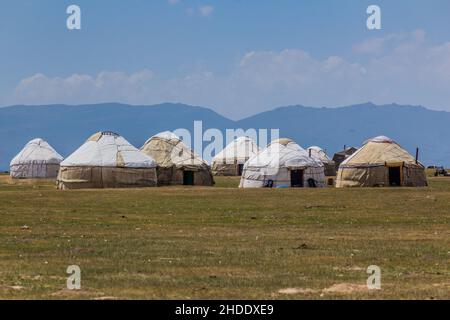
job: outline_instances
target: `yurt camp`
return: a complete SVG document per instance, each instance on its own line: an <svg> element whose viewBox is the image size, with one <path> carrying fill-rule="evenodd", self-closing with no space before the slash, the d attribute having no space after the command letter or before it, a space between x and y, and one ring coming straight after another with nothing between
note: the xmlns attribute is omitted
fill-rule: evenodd
<svg viewBox="0 0 450 320"><path fill-rule="evenodd" d="M307 151L310 156L315 158L319 160L323 163L325 170L325 175L331 177L336 175L336 173L335 162L329 158L325 151L321 148L317 146L312 146L307 149Z"/></svg>
<svg viewBox="0 0 450 320"><path fill-rule="evenodd" d="M120 135L112 132L98 132L90 137L82 146L61 163L61 167L57 180L58 188L63 189L100 188L120 188L153 187L157 185L156 166L156 162L150 157L143 154Z"/></svg>
<svg viewBox="0 0 450 320"><path fill-rule="evenodd" d="M240 183L240 187L245 188L260 188L264 187L273 188L280 188L291 187L296 188L321 187L325 187L325 177L323 164L318 160L312 157L309 157L308 153L291 139L282 138L275 140L271 143L262 151L248 160L244 166Z"/></svg>
<svg viewBox="0 0 450 320"><path fill-rule="evenodd" d="M341 164L337 176L336 187L353 187L402 186L419 187L427 185L425 170L424 166L414 157L393 140L384 136L379 136L365 142L363 146Z"/></svg>
<svg viewBox="0 0 450 320"><path fill-rule="evenodd" d="M158 134L148 139L141 149L141 152L153 158L158 165L157 173L158 179L159 186L170 185L194 185L211 186L215 183L209 166L202 158L184 144L177 135L169 131Z"/></svg>
<svg viewBox="0 0 450 320"><path fill-rule="evenodd" d="M232 142L224 149L215 156L212 161L212 166L211 166L213 175L222 176L241 176L245 162L250 158L257 154L260 150L254 140L249 137L239 137Z"/></svg>
<svg viewBox="0 0 450 320"><path fill-rule="evenodd" d="M56 178L58 174L60 163L64 158L58 153L45 141L42 139L38 138L28 142L25 146L12 160L10 164L10 176L14 179L27 179L50 178Z"/></svg>

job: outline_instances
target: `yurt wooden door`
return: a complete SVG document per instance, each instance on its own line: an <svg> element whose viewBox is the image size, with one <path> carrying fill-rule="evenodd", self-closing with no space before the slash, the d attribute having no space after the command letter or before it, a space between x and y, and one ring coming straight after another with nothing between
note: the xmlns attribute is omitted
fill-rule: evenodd
<svg viewBox="0 0 450 320"><path fill-rule="evenodd" d="M394 187L397 186L397 187L402 185L401 182L401 173L402 167L400 166L396 166L394 167L389 167L389 185Z"/></svg>
<svg viewBox="0 0 450 320"><path fill-rule="evenodd" d="M183 185L194 185L194 172L192 171L183 171Z"/></svg>
<svg viewBox="0 0 450 320"><path fill-rule="evenodd" d="M303 178L304 180L304 170L292 170L290 171L291 179L291 187L296 188L300 188L304 187Z"/></svg>
<svg viewBox="0 0 450 320"><path fill-rule="evenodd" d="M240 176L242 175L244 164L237 164L237 175Z"/></svg>

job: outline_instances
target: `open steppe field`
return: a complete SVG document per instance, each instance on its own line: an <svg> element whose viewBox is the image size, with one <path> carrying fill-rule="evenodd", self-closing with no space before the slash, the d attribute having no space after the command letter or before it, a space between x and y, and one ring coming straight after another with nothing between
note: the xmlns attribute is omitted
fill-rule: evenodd
<svg viewBox="0 0 450 320"><path fill-rule="evenodd" d="M237 178L216 178L216 187L173 187L136 189L59 191L51 181L11 181L7 175L1 175L0 183L0 298L7 299L395 299L450 299L450 178L430 178L428 188L321 189L275 189L239 190ZM66 270L69 265L78 265L81 269L81 290L66 290ZM374 264L381 268L381 290L368 290L366 268Z"/></svg>

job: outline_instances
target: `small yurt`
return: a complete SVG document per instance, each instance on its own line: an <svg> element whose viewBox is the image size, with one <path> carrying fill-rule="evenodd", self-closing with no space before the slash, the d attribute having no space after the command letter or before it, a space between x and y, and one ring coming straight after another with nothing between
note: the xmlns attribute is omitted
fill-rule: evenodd
<svg viewBox="0 0 450 320"><path fill-rule="evenodd" d="M212 161L212 171L213 175L222 176L241 176L245 162L250 158L254 156L260 152L259 148L255 142L251 138L247 137L239 137L232 142L224 149L215 156Z"/></svg>
<svg viewBox="0 0 450 320"><path fill-rule="evenodd" d="M336 187L365 187L388 186L405 186L418 187L427 185L425 170L424 166L418 162L416 158L410 154L394 141L386 136L380 136L366 141L362 147L340 164L337 176Z"/></svg>
<svg viewBox="0 0 450 320"><path fill-rule="evenodd" d="M206 162L198 155L184 144L177 135L171 132L167 131L156 135L147 140L141 149L141 152L155 159L158 166L157 172L158 178L158 184L162 186L167 185L193 185L212 186L214 183L210 168Z"/></svg>
<svg viewBox="0 0 450 320"><path fill-rule="evenodd" d="M147 187L153 187L157 185L156 162L150 157L142 153L121 136L112 132L98 132L90 137L83 145L62 162L59 174L57 179L58 187L62 189L99 188L124 188Z"/></svg>
<svg viewBox="0 0 450 320"><path fill-rule="evenodd" d="M240 183L240 187L247 188L278 187L276 188L293 187L297 188L320 187L325 187L325 177L323 164L318 160L309 156L307 152L292 140L284 138L272 141L267 148L251 158L245 163Z"/></svg>
<svg viewBox="0 0 450 320"><path fill-rule="evenodd" d="M14 179L21 179L50 178L55 178L57 177L61 161L63 161L63 157L58 153L45 141L42 139L39 138L29 141L25 146L12 160L10 164L10 176Z"/></svg>
<svg viewBox="0 0 450 320"><path fill-rule="evenodd" d="M335 153L332 160L335 162L335 170L338 171L340 164L346 159L358 150L354 147L349 147L345 146L344 149Z"/></svg>
<svg viewBox="0 0 450 320"><path fill-rule="evenodd" d="M323 163L325 170L325 176L334 176L336 175L335 162L329 158L325 151L321 148L317 146L312 146L307 149L308 154L313 157L319 160Z"/></svg>

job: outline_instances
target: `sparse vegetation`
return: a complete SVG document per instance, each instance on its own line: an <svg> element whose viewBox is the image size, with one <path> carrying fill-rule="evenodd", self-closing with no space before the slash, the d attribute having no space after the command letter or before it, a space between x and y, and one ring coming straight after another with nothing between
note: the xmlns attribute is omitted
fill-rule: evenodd
<svg viewBox="0 0 450 320"><path fill-rule="evenodd" d="M236 188L237 178L216 178L216 187L173 187L138 189L58 191L51 181L12 181L4 174L0 179L0 299L31 299L40 298L63 299L98 298L165 299L182 298L304 299L355 298L383 299L450 298L450 178L429 178L430 186L426 188L323 189L241 190ZM80 265L82 272L82 291L66 290L66 267L72 264ZM382 269L382 290L369 292L365 286L367 276L366 267L375 264Z"/></svg>

